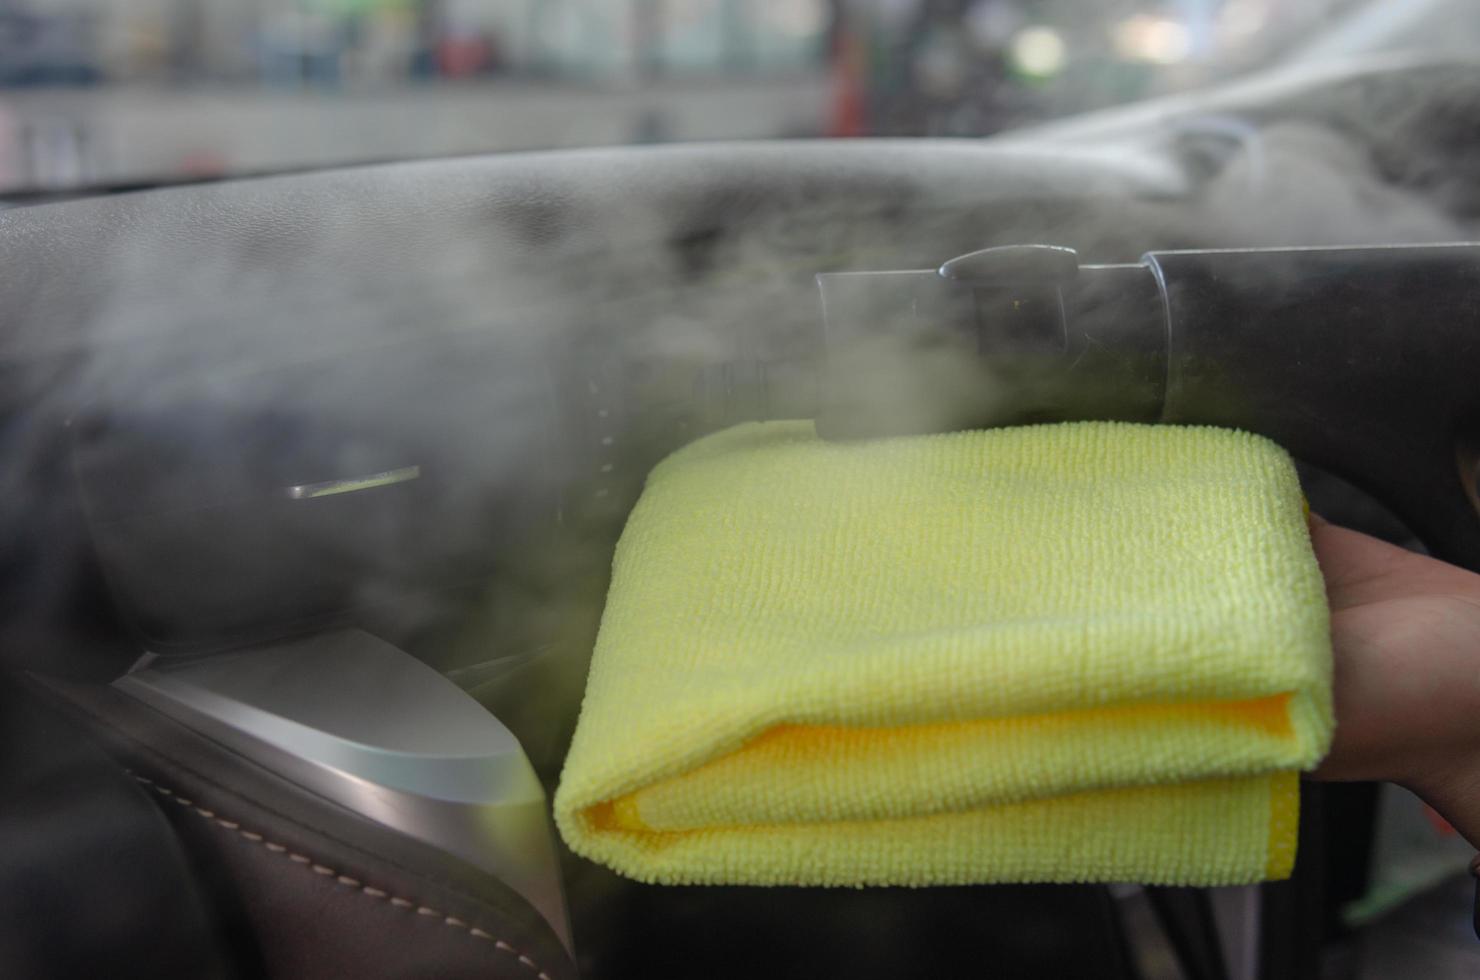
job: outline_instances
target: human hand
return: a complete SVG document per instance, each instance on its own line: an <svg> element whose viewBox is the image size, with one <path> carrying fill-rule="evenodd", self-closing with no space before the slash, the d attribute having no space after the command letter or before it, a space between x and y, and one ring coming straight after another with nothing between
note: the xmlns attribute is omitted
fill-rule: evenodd
<svg viewBox="0 0 1480 980"><path fill-rule="evenodd" d="M1317 778L1333 780L1387 780L1411 789L1450 821L1471 843L1480 846L1480 575L1311 517L1312 543L1327 584L1335 662L1334 695L1337 724L1331 753L1315 773Z"/></svg>

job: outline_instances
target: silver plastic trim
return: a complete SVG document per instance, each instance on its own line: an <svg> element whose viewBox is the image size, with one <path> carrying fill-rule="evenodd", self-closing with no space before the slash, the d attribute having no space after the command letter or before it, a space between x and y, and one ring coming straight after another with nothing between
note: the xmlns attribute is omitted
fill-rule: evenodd
<svg viewBox="0 0 1480 980"><path fill-rule="evenodd" d="M188 662L156 658L115 682L115 687L320 796L479 867L517 891L541 913L569 948L570 931L545 792L516 738L500 721L444 676L398 648L359 630L343 630Z"/></svg>

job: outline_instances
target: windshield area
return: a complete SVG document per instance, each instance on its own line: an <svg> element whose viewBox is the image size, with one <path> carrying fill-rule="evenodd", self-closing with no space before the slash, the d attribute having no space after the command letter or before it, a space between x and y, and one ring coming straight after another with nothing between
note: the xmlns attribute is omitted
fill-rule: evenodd
<svg viewBox="0 0 1480 980"><path fill-rule="evenodd" d="M52 195L364 163L495 152L703 140L880 136L976 137L1062 116L1195 88L1291 61L1324 61L1406 50L1462 55L1480 45L1480 28L1465 3L1454 0L1115 0L1090 6L1064 0L357 0L5 0L0 5L0 193Z"/></svg>
<svg viewBox="0 0 1480 980"><path fill-rule="evenodd" d="M1004 976L1120 980L1367 980L1478 977L1480 789L1480 1L1440 0L0 0L0 721L0 977L155 975L643 980Z"/></svg>

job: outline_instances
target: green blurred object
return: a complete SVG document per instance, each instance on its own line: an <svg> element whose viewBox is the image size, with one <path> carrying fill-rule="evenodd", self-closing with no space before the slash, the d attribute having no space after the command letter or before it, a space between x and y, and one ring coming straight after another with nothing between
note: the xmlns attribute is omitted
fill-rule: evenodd
<svg viewBox="0 0 1480 980"><path fill-rule="evenodd" d="M1394 785L1382 785L1374 845L1372 876L1366 895L1342 909L1343 919L1348 926L1360 927L1386 914L1414 897L1464 873L1473 852L1465 839L1410 792Z"/></svg>

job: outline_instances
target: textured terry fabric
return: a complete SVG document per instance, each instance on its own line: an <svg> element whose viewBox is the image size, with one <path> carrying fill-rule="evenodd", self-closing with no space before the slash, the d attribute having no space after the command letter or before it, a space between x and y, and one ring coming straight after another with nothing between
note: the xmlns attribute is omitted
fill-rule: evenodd
<svg viewBox="0 0 1480 980"><path fill-rule="evenodd" d="M1286 877L1294 860L1298 777L1324 754L1331 734L1329 621L1321 577L1310 546L1298 482L1287 454L1263 438L1223 429L1078 423L853 443L822 443L808 422L739 425L680 450L655 469L621 539L585 698L554 809L572 850L645 882L834 885L1113 880L1212 885Z"/></svg>

